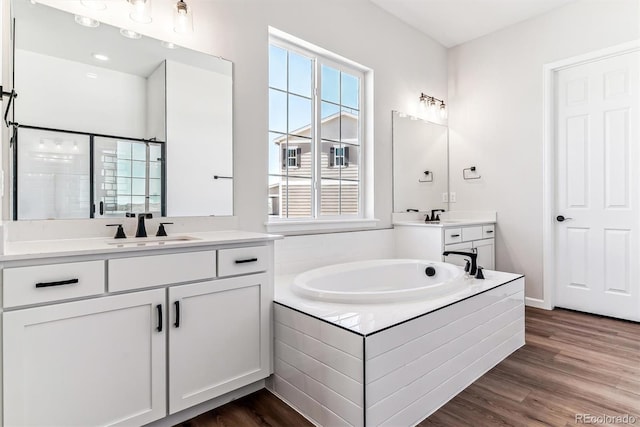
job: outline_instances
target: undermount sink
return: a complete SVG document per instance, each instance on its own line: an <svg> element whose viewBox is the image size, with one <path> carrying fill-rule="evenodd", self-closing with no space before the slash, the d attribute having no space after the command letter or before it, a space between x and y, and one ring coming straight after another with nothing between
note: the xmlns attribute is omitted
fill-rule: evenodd
<svg viewBox="0 0 640 427"><path fill-rule="evenodd" d="M109 245L118 247L133 246L159 246L167 244L183 243L201 239L189 236L173 236L159 237L155 237L139 238L116 239L112 239L106 242Z"/></svg>

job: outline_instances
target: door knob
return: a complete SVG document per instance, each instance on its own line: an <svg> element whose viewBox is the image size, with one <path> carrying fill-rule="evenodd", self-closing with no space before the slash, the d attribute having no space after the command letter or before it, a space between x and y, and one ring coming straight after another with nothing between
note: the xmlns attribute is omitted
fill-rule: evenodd
<svg viewBox="0 0 640 427"><path fill-rule="evenodd" d="M562 215L558 215L556 218L557 221L560 222L564 222L565 220L569 220L574 219L569 217L565 217Z"/></svg>

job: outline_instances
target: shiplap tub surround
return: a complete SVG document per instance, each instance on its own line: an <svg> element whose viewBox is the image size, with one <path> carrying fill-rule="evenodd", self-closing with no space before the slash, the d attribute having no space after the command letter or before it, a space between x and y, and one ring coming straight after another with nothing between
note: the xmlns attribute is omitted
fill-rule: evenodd
<svg viewBox="0 0 640 427"><path fill-rule="evenodd" d="M414 425L427 417L486 372L524 344L524 276L490 271L486 281L470 280L469 288L456 294L428 301L388 304L353 305L329 303L303 299L292 293L289 287L292 276L282 277L277 281L274 315L275 355L275 372L272 384L273 391L317 425L345 426Z"/></svg>

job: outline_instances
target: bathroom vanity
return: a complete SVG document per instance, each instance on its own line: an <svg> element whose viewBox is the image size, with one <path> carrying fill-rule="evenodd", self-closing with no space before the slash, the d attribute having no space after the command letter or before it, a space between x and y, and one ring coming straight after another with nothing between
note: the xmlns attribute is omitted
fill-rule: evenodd
<svg viewBox="0 0 640 427"><path fill-rule="evenodd" d="M442 256L443 251L462 251L466 252L477 251L477 265L490 270L495 270L495 246L496 224L495 218L490 217L470 219L446 219L436 223L428 223L423 220L409 219L394 219L394 235L396 251L396 257L401 258L435 260L441 260L459 265L464 265L464 258L456 255Z"/></svg>
<svg viewBox="0 0 640 427"><path fill-rule="evenodd" d="M195 415L185 409L213 400L236 397L229 393L262 380L272 373L270 325L273 294L273 241L277 236L235 231L218 231L177 237L118 240L99 238L18 243L6 246L1 261L2 272L3 366L3 425L142 425L171 416L171 424L183 421Z"/></svg>

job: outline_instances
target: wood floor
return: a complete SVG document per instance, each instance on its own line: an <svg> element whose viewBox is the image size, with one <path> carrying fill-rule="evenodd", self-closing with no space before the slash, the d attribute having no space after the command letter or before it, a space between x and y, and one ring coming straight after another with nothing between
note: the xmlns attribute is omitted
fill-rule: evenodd
<svg viewBox="0 0 640 427"><path fill-rule="evenodd" d="M606 415L615 416L628 414L637 418L633 425L640 426L640 324L621 321L564 310L547 311L526 307L526 345L510 356L427 419L420 423L419 427L436 426L555 426L559 427L585 425L576 422L576 414ZM309 422L266 390L262 390L183 423L184 427L197 427L312 426ZM629 425L609 423L605 425Z"/></svg>

